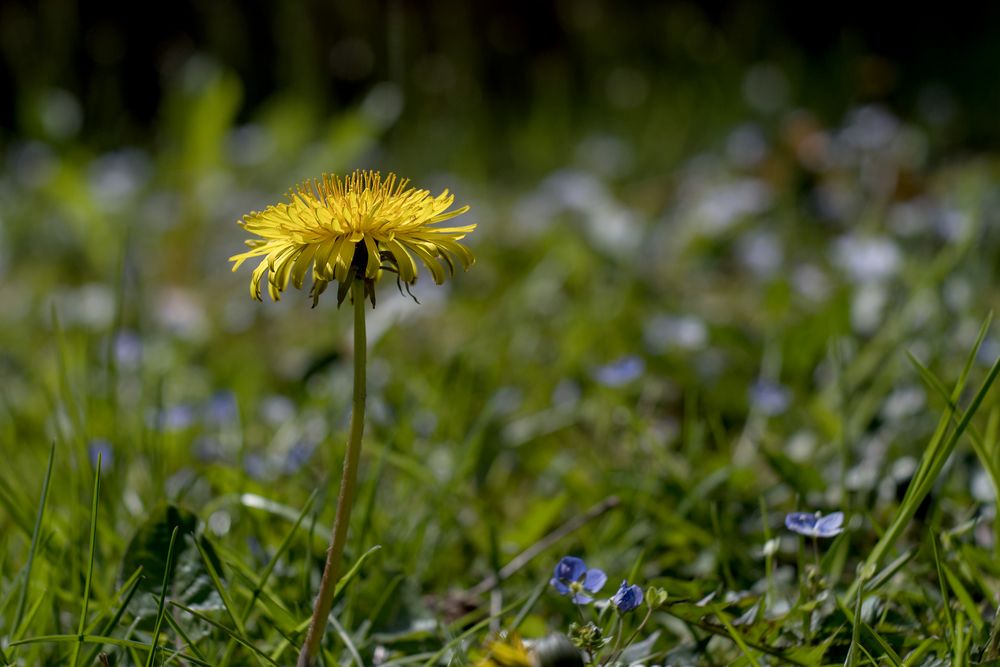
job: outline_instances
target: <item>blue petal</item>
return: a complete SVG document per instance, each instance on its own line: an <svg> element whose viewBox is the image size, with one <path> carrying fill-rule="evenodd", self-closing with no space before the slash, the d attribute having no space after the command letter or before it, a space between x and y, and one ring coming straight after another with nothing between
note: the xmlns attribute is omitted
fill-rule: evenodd
<svg viewBox="0 0 1000 667"><path fill-rule="evenodd" d="M595 593L601 590L607 581L607 576L601 569L591 569L586 572L583 584L584 589L593 593Z"/></svg>
<svg viewBox="0 0 1000 667"><path fill-rule="evenodd" d="M821 537L832 537L842 532L844 516L843 512L834 512L817 520L815 526L815 534Z"/></svg>
<svg viewBox="0 0 1000 667"><path fill-rule="evenodd" d="M577 581L583 576L587 569L583 560L579 558L571 556L566 556L559 561L555 568L554 574L555 578L564 581Z"/></svg>
<svg viewBox="0 0 1000 667"><path fill-rule="evenodd" d="M785 520L785 524L788 529L801 534L811 536L815 534L814 530L817 520L816 514L801 512L793 512L786 515Z"/></svg>
<svg viewBox="0 0 1000 667"><path fill-rule="evenodd" d="M573 602L577 604L588 604L594 601L592 597L583 593L577 593L573 598Z"/></svg>
<svg viewBox="0 0 1000 667"><path fill-rule="evenodd" d="M559 593L564 595L569 593L569 587L557 578L551 578L550 583Z"/></svg>
<svg viewBox="0 0 1000 667"><path fill-rule="evenodd" d="M627 581L623 581L619 589L613 597L612 602L620 612L625 613L634 610L643 603L643 593L641 589L638 585L628 586Z"/></svg>

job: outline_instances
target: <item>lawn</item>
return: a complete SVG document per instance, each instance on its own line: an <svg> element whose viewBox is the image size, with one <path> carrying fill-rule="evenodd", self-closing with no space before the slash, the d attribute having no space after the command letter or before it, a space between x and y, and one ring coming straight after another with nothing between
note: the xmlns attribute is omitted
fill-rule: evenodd
<svg viewBox="0 0 1000 667"><path fill-rule="evenodd" d="M293 89L264 94L217 54L195 52L165 72L162 98L148 124L124 139L88 124L94 102L57 87L13 88L24 110L0 133L0 665L293 665L304 641L332 531L352 408L352 363L356 356L350 296L339 307L333 283L315 308L305 287L253 301L248 291L253 262L231 272L249 234L235 223L247 214L286 200L285 193L322 173L395 172L436 197L445 188L471 210L445 225L477 225L462 241L476 257L465 272L460 263L442 286L423 267L410 291L386 270L367 303L367 402L355 505L320 656L321 665L1000 665L1000 337L992 320L1000 292L992 286L1000 253L998 155L988 142L975 140L979 106L932 81L917 105L886 95L841 96L846 84L819 86L810 73L841 62L751 60L736 47L712 57L712 34L736 39L725 28L640 65L600 66L601 43L579 37L580 52L539 58L528 75L534 94L521 102L466 77L480 52L463 41L456 47L467 60L418 62L421 80L357 79L336 104ZM709 25L685 8L667 31ZM816 513L844 521L815 530Z"/></svg>

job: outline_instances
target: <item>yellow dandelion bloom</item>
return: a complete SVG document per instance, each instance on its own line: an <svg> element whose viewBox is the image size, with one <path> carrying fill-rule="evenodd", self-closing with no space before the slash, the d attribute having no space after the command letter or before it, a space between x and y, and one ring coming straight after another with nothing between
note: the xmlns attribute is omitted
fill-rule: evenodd
<svg viewBox="0 0 1000 667"><path fill-rule="evenodd" d="M484 647L486 654L475 663L474 667L535 667L535 662L530 652L516 633L503 634L488 641Z"/></svg>
<svg viewBox="0 0 1000 667"><path fill-rule="evenodd" d="M365 280L365 294L374 302L374 285L384 269L396 273L400 281L409 285L417 280L418 268L414 256L427 267L436 283L441 284L446 278L445 266L453 276L456 257L466 270L476 261L470 250L457 241L475 229L476 224L454 227L438 227L434 225L469 211L468 205L449 211L455 199L447 190L435 197L428 191L408 187L409 181L390 173L384 180L378 171L358 171L344 179L330 174L303 184L288 193L288 203L279 203L245 216L239 223L248 232L258 237L246 241L249 251L231 257L234 272L248 259L262 257L251 277L250 292L254 299L261 300L261 282L266 272L268 293L276 302L290 281L300 290L307 272L311 268L313 306L331 281L339 282L338 304L344 299L354 278Z"/></svg>

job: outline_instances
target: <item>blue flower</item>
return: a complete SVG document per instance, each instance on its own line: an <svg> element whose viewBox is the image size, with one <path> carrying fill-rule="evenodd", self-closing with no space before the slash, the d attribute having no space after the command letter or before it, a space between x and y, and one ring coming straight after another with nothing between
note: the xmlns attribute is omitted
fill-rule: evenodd
<svg viewBox="0 0 1000 667"><path fill-rule="evenodd" d="M596 368L593 373L594 379L601 384L610 387L621 387L639 378L645 372L645 362L641 357L630 355L621 358L609 364Z"/></svg>
<svg viewBox="0 0 1000 667"><path fill-rule="evenodd" d="M843 531L844 513L838 511L825 516L820 513L793 512L786 515L785 524L788 529L805 536L816 538L822 537L826 538L836 536Z"/></svg>
<svg viewBox="0 0 1000 667"><path fill-rule="evenodd" d="M579 604L587 604L593 601L592 594L597 593L603 587L607 580L607 575L599 569L588 569L582 559L576 557L568 556L561 559L555 568L554 575L550 582L562 595L571 595L574 603Z"/></svg>
<svg viewBox="0 0 1000 667"><path fill-rule="evenodd" d="M778 416L787 410L791 401L791 395L788 389L782 385L773 381L765 379L759 379L750 386L749 397L751 404L764 415L770 417Z"/></svg>
<svg viewBox="0 0 1000 667"><path fill-rule="evenodd" d="M633 610L641 605L644 599L642 589L637 585L628 585L627 581L623 580L620 587L611 600L620 613L625 613Z"/></svg>
<svg viewBox="0 0 1000 667"><path fill-rule="evenodd" d="M104 439L99 438L91 440L88 444L88 457L93 467L96 467L100 458L102 472L112 465L114 460L114 454L112 444Z"/></svg>

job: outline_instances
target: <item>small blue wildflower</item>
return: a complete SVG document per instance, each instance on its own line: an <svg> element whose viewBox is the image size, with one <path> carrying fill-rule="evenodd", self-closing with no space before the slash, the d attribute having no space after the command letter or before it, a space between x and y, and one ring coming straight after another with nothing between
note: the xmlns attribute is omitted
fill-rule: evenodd
<svg viewBox="0 0 1000 667"><path fill-rule="evenodd" d="M304 466L311 458L315 449L315 443L300 441L291 447L287 455L284 465L284 471L289 474L296 472Z"/></svg>
<svg viewBox="0 0 1000 667"><path fill-rule="evenodd" d="M196 422L197 416L195 411L190 405L184 404L180 404L167 407L152 413L149 418L150 426L160 432L171 432L184 430L192 426Z"/></svg>
<svg viewBox="0 0 1000 667"><path fill-rule="evenodd" d="M635 609L641 605L643 601L643 590L637 585L633 585L629 586L627 581L623 580L620 587L611 600L620 613L626 613Z"/></svg>
<svg viewBox="0 0 1000 667"><path fill-rule="evenodd" d="M789 390L781 384L763 378L755 381L749 390L749 398L751 403L760 413L770 417L780 415L788 409L791 399Z"/></svg>
<svg viewBox="0 0 1000 667"><path fill-rule="evenodd" d="M820 513L793 512L786 515L785 524L788 529L799 534L809 537L817 538L821 537L825 538L834 537L843 531L844 513L838 511L825 516Z"/></svg>
<svg viewBox="0 0 1000 667"><path fill-rule="evenodd" d="M118 366L126 368L137 368L141 362L143 349L142 339L134 332L126 330L122 330L114 337L113 348L115 360Z"/></svg>
<svg viewBox="0 0 1000 667"><path fill-rule="evenodd" d="M243 467L246 473L251 477L257 480L263 480L268 474L268 464L264 457L255 453L249 453L244 456Z"/></svg>
<svg viewBox="0 0 1000 667"><path fill-rule="evenodd" d="M209 423L219 426L228 425L239 421L239 408L236 396L230 391L219 391L212 395L204 407L204 411L206 419Z"/></svg>
<svg viewBox="0 0 1000 667"><path fill-rule="evenodd" d="M598 593L607 581L607 575L599 569L588 569L582 559L576 557L568 556L561 559L555 568L554 575L550 582L557 591L564 595L571 595L574 603L579 604L587 604L593 601L593 597L587 593Z"/></svg>
<svg viewBox="0 0 1000 667"><path fill-rule="evenodd" d="M114 457L112 444L104 439L99 438L91 440L88 444L88 457L93 467L96 467L100 457L102 473L108 466L113 464Z"/></svg>
<svg viewBox="0 0 1000 667"><path fill-rule="evenodd" d="M645 370L645 363L642 358L634 355L630 355L621 358L607 365L601 366L594 370L593 376L596 381L608 387L619 387L629 383L641 377Z"/></svg>

